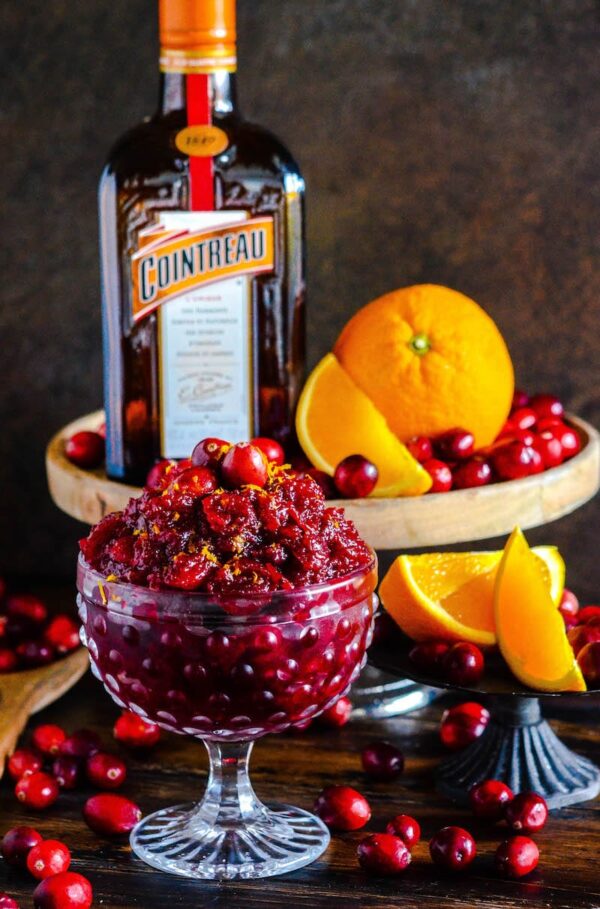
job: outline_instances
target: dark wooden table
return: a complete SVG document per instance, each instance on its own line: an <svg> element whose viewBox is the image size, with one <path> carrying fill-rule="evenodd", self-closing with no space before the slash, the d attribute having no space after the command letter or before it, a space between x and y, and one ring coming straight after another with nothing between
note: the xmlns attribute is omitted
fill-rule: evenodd
<svg viewBox="0 0 600 909"><path fill-rule="evenodd" d="M313 727L304 733L267 737L256 745L253 761L253 780L259 796L310 808L320 788L331 783L345 783L362 790L373 806L373 817L365 831L333 836L331 846L322 859L301 871L278 878L240 884L192 882L155 872L131 855L127 843L99 839L81 820L81 807L91 788L63 794L51 811L37 816L16 802L9 779L0 782L1 832L16 824L34 824L44 836L64 839L74 852L73 868L89 877L95 890L95 906L106 908L139 907L146 909L213 907L244 909L347 907L388 909L392 907L528 907L600 907L600 803L590 803L554 813L538 840L543 855L539 868L525 884L500 880L494 873L491 857L503 830L490 829L474 822L467 811L457 809L434 793L431 773L443 753L436 733L445 700L411 715L383 722L351 721L344 729L331 731ZM122 791L139 802L145 813L202 794L206 776L204 748L191 740L168 735L149 756L129 759L130 775ZM425 839L415 850L413 864L402 877L368 878L356 864L355 847L366 831L382 830L388 817L400 812L411 813L421 822ZM42 721L57 722L69 730L84 726L96 729L110 748L114 747L110 730L118 711L99 684L89 674L67 696L34 719L30 726ZM455 878L438 872L429 861L427 841L436 829L450 822L468 827L476 837L480 853L471 871ZM580 711L575 707L551 707L558 731L570 746L600 762L599 702ZM371 740L384 737L397 743L407 755L406 771L398 782L383 784L367 780L360 769L360 749ZM31 907L32 880L24 873L13 872L0 859L0 891L7 890L21 901L21 908Z"/></svg>

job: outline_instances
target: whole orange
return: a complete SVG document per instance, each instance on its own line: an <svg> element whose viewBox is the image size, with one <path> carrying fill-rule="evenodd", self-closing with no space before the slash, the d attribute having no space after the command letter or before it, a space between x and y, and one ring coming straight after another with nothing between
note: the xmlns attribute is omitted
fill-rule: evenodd
<svg viewBox="0 0 600 909"><path fill-rule="evenodd" d="M390 428L401 441L416 435L434 436L455 427L462 427L474 433L477 447L489 445L495 440L509 413L514 390L514 372L508 349L495 323L475 301L456 291L437 285L416 285L388 293L365 306L345 326L333 350L344 369L384 416Z"/></svg>

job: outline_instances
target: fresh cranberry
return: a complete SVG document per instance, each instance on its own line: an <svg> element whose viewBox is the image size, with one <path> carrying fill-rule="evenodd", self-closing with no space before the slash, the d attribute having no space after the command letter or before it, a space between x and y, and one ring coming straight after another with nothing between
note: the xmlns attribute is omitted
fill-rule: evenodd
<svg viewBox="0 0 600 909"><path fill-rule="evenodd" d="M511 407L511 412L518 409L528 406L530 402L530 398L528 394L524 391L520 389L515 389L513 396L513 399Z"/></svg>
<svg viewBox="0 0 600 909"><path fill-rule="evenodd" d="M281 467L285 462L285 453L283 448L280 443L273 439L265 437L257 437L252 439L250 444L262 451L267 460Z"/></svg>
<svg viewBox="0 0 600 909"><path fill-rule="evenodd" d="M18 665L18 659L13 650L5 648L0 648L0 674L9 673L15 671Z"/></svg>
<svg viewBox="0 0 600 909"><path fill-rule="evenodd" d="M59 751L62 744L67 739L66 732L60 727L53 724L43 724L34 729L32 735L32 741L35 747L43 754L47 756L56 755Z"/></svg>
<svg viewBox="0 0 600 909"><path fill-rule="evenodd" d="M319 723L323 724L330 727L337 728L344 726L350 719L353 707L352 702L346 696L340 698L329 708L320 715L319 719Z"/></svg>
<svg viewBox="0 0 600 909"><path fill-rule="evenodd" d="M399 633L398 627L389 614L384 611L379 611L375 617L373 629L372 645L377 645L389 640Z"/></svg>
<svg viewBox="0 0 600 909"><path fill-rule="evenodd" d="M492 469L489 461L485 458L476 456L457 466L453 473L453 489L461 489L474 488L484 486L492 482L493 476Z"/></svg>
<svg viewBox="0 0 600 909"><path fill-rule="evenodd" d="M531 838L524 836L515 836L502 842L498 847L495 854L495 866L498 872L508 878L518 879L530 873L537 867L539 860L539 850L536 844Z"/></svg>
<svg viewBox="0 0 600 909"><path fill-rule="evenodd" d="M169 476L177 465L174 460L164 459L159 461L151 467L147 475L145 485L146 489L158 492L164 491L169 481Z"/></svg>
<svg viewBox="0 0 600 909"><path fill-rule="evenodd" d="M9 895L5 893L0 893L0 909L19 909L19 905L14 898Z"/></svg>
<svg viewBox="0 0 600 909"><path fill-rule="evenodd" d="M332 477L317 468L311 467L305 471L320 487L326 499L334 499L337 495L337 491Z"/></svg>
<svg viewBox="0 0 600 909"><path fill-rule="evenodd" d="M536 425L537 432L553 431L556 427L560 427L565 425L562 419L553 417L545 418L539 419Z"/></svg>
<svg viewBox="0 0 600 909"><path fill-rule="evenodd" d="M452 484L452 472L449 466L443 461L436 459L431 459L423 463L423 468L428 472L431 477L433 482L429 492L432 493L444 493L450 491Z"/></svg>
<svg viewBox="0 0 600 909"><path fill-rule="evenodd" d="M600 621L600 606L596 605L587 605L579 610L577 617L580 624L587 624L593 622Z"/></svg>
<svg viewBox="0 0 600 909"><path fill-rule="evenodd" d="M484 733L490 719L489 711L480 704L475 702L466 702L447 709L443 714L440 727L440 738L445 747L452 751L461 750L473 742Z"/></svg>
<svg viewBox="0 0 600 909"><path fill-rule="evenodd" d="M144 719L131 711L124 711L117 720L113 728L113 734L116 740L123 744L133 748L150 748L157 744L161 736L161 731L158 725Z"/></svg>
<svg viewBox="0 0 600 909"><path fill-rule="evenodd" d="M493 465L496 474L503 480L519 479L542 472L544 468L542 458L538 451L520 441L513 441L495 450L492 457Z"/></svg>
<svg viewBox="0 0 600 909"><path fill-rule="evenodd" d="M597 687L600 683L600 640L586 645L578 652L577 661L587 684L591 687Z"/></svg>
<svg viewBox="0 0 600 909"><path fill-rule="evenodd" d="M99 433L90 431L82 431L74 434L65 444L65 453L67 458L77 466L86 469L93 469L101 465L104 459L105 451L105 442L103 438Z"/></svg>
<svg viewBox="0 0 600 909"><path fill-rule="evenodd" d="M443 661L451 646L448 642L431 640L416 644L409 652L409 658L417 670L424 673L431 673L435 675L441 674Z"/></svg>
<svg viewBox="0 0 600 909"><path fill-rule="evenodd" d="M550 430L556 437L559 441L562 447L563 455L563 459L568 459L578 454L581 450L581 441L579 436L575 430L568 426L564 425L559 425Z"/></svg>
<svg viewBox="0 0 600 909"><path fill-rule="evenodd" d="M434 439L434 448L437 455L444 461L451 461L464 460L469 458L474 454L475 448L475 442L474 435L467 430L460 428L456 428L442 434Z"/></svg>
<svg viewBox="0 0 600 909"><path fill-rule="evenodd" d="M334 482L339 494L348 499L366 497L373 491L377 483L379 474L376 465L361 455L357 454L346 457L337 465L334 475Z"/></svg>
<svg viewBox="0 0 600 909"><path fill-rule="evenodd" d="M581 624L569 630L567 636L576 657L578 657L583 648L587 645L600 641L600 624L590 623Z"/></svg>
<svg viewBox="0 0 600 909"><path fill-rule="evenodd" d="M15 792L16 798L29 808L36 810L43 810L50 807L57 800L59 793L59 787L55 779L47 773L41 772L37 772L20 780L16 783Z"/></svg>
<svg viewBox="0 0 600 909"><path fill-rule="evenodd" d="M376 780L390 780L400 775L404 768L404 755L397 747L386 741L376 741L368 745L362 750L361 759L364 772Z"/></svg>
<svg viewBox="0 0 600 909"><path fill-rule="evenodd" d="M514 793L506 784L498 780L490 779L477 784L471 789L469 794L471 807L476 817L496 821L503 819L506 804L514 798Z"/></svg>
<svg viewBox="0 0 600 909"><path fill-rule="evenodd" d="M56 840L49 839L43 841L32 848L27 858L27 867L29 871L36 879L41 880L68 870L71 860L71 853L67 846Z"/></svg>
<svg viewBox="0 0 600 909"><path fill-rule="evenodd" d="M371 808L366 799L356 790L347 786L335 785L324 788L315 802L314 811L328 827L342 831L348 831L360 829L368 822L371 816Z"/></svg>
<svg viewBox="0 0 600 909"><path fill-rule="evenodd" d="M104 793L89 798L83 807L83 816L89 827L96 833L109 836L129 833L142 817L142 813L139 807L132 801L119 795Z"/></svg>
<svg viewBox="0 0 600 909"><path fill-rule="evenodd" d="M519 430L525 430L532 429L535 425L537 421L537 416L534 410L529 407L515 409L511 414L510 421L514 429Z"/></svg>
<svg viewBox="0 0 600 909"><path fill-rule="evenodd" d="M560 400L555 396L548 394L537 394L531 398L529 403L536 415L538 419L555 418L561 419L564 414L564 408Z"/></svg>
<svg viewBox="0 0 600 909"><path fill-rule="evenodd" d="M42 641L34 640L26 641L16 647L16 653L20 664L25 668L34 668L47 665L54 661L56 654L54 649L51 645Z"/></svg>
<svg viewBox="0 0 600 909"><path fill-rule="evenodd" d="M386 833L400 838L405 844L409 850L413 849L415 845L419 842L421 834L421 829L419 824L412 816L401 814L394 817L386 826Z"/></svg>
<svg viewBox="0 0 600 909"><path fill-rule="evenodd" d="M406 447L414 459L421 463L425 463L433 458L433 446L431 441L428 437L422 436L415 436L406 442Z"/></svg>
<svg viewBox="0 0 600 909"><path fill-rule="evenodd" d="M78 758L63 755L59 755L55 759L52 765L52 774L55 778L60 788L66 790L72 790L76 788L80 781L81 777L81 762Z"/></svg>
<svg viewBox="0 0 600 909"><path fill-rule="evenodd" d="M580 610L579 601L576 595L570 590L566 588L563 591L559 607L559 610L566 622L572 622L577 619L578 622L580 619L579 612Z"/></svg>
<svg viewBox="0 0 600 909"><path fill-rule="evenodd" d="M462 828L455 826L447 826L438 831L433 837L428 845L433 863L451 871L462 871L472 863L476 855L476 847L475 840L469 832Z"/></svg>
<svg viewBox="0 0 600 909"><path fill-rule="evenodd" d="M121 759L114 755L102 752L98 752L87 759L86 771L88 780L94 785L101 789L111 790L119 788L124 782L127 774L126 765Z"/></svg>
<svg viewBox="0 0 600 909"><path fill-rule="evenodd" d="M368 873L379 875L392 875L401 873L408 867L411 861L411 853L401 838L387 833L376 833L365 837L358 845L357 853L360 866Z"/></svg>
<svg viewBox="0 0 600 909"><path fill-rule="evenodd" d="M192 465L200 467L207 467L213 470L217 469L231 446L229 442L218 438L213 438L209 437L200 441L195 447L192 453Z"/></svg>
<svg viewBox="0 0 600 909"><path fill-rule="evenodd" d="M550 469L559 465L563 462L564 454L562 446L558 438L549 430L545 430L537 435L531 444L534 449L540 454L545 469Z"/></svg>
<svg viewBox="0 0 600 909"><path fill-rule="evenodd" d="M442 662L442 670L445 678L454 685L465 686L478 684L482 676L485 668L484 658L480 649L474 644L467 642L458 642L450 647Z"/></svg>
<svg viewBox="0 0 600 909"><path fill-rule="evenodd" d="M248 443L238 443L230 448L224 456L221 466L221 474L226 485L232 488L237 488L247 485L251 485L261 488L266 485L268 478L267 461L261 450Z"/></svg>
<svg viewBox="0 0 600 909"><path fill-rule="evenodd" d="M8 599L6 605L7 614L10 616L23 618L35 624L43 624L47 619L47 606L37 597L30 594L20 594L18 595L11 595Z"/></svg>
<svg viewBox="0 0 600 909"><path fill-rule="evenodd" d="M101 746L101 741L99 735L93 731L88 729L81 729L76 731L62 742L59 749L60 755L73 757L82 760L86 760L90 755L99 751Z"/></svg>
<svg viewBox="0 0 600 909"><path fill-rule="evenodd" d="M93 893L91 884L86 878L75 872L66 871L43 880L36 888L33 895L34 909L90 909L93 901Z"/></svg>
<svg viewBox="0 0 600 909"><path fill-rule="evenodd" d="M58 615L51 620L44 632L44 638L55 650L58 654L66 654L76 649L80 645L79 632L79 627L73 619L67 615Z"/></svg>
<svg viewBox="0 0 600 909"><path fill-rule="evenodd" d="M43 766L43 760L41 756L38 752L27 749L19 749L12 754L8 761L7 766L9 774L14 781L18 781L25 776L29 776L41 770Z"/></svg>
<svg viewBox="0 0 600 909"><path fill-rule="evenodd" d="M4 836L2 840L1 847L2 856L9 865L24 868L26 867L27 856L33 847L42 842L42 837L38 831L33 828L26 826L19 826L9 830Z"/></svg>
<svg viewBox="0 0 600 909"><path fill-rule="evenodd" d="M508 802L505 808L505 818L509 827L515 832L534 833L540 831L546 823L548 815L548 807L543 797L533 792L521 792Z"/></svg>

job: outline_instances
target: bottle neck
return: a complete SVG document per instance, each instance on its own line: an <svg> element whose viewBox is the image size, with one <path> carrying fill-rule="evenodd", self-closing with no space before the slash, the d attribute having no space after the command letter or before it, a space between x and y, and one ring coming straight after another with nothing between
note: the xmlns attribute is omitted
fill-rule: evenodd
<svg viewBox="0 0 600 909"><path fill-rule="evenodd" d="M237 101L236 78L235 73L220 71L208 75L208 89L211 109L214 117L221 117L237 112ZM185 111L187 107L187 76L181 73L163 72L160 78L159 110L163 115L176 111Z"/></svg>

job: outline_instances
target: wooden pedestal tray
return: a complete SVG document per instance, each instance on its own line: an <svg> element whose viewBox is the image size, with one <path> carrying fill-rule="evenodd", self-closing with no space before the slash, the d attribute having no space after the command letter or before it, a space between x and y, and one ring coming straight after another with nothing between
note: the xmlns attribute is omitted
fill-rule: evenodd
<svg viewBox="0 0 600 909"><path fill-rule="evenodd" d="M333 503L343 506L363 537L373 548L381 550L401 550L453 544L491 538L510 533L516 524L525 529L542 525L572 512L594 496L600 486L600 435L591 425L575 417L568 420L579 432L583 445L582 452L565 464L533 477L496 484L481 488L410 498L345 500ZM64 512L88 524L94 524L109 512L122 509L131 496L139 495L140 489L109 480L103 470L85 471L70 463L64 453L65 440L79 430L97 429L104 420L101 411L81 418L61 429L48 444L46 460L49 489L55 503Z"/></svg>

